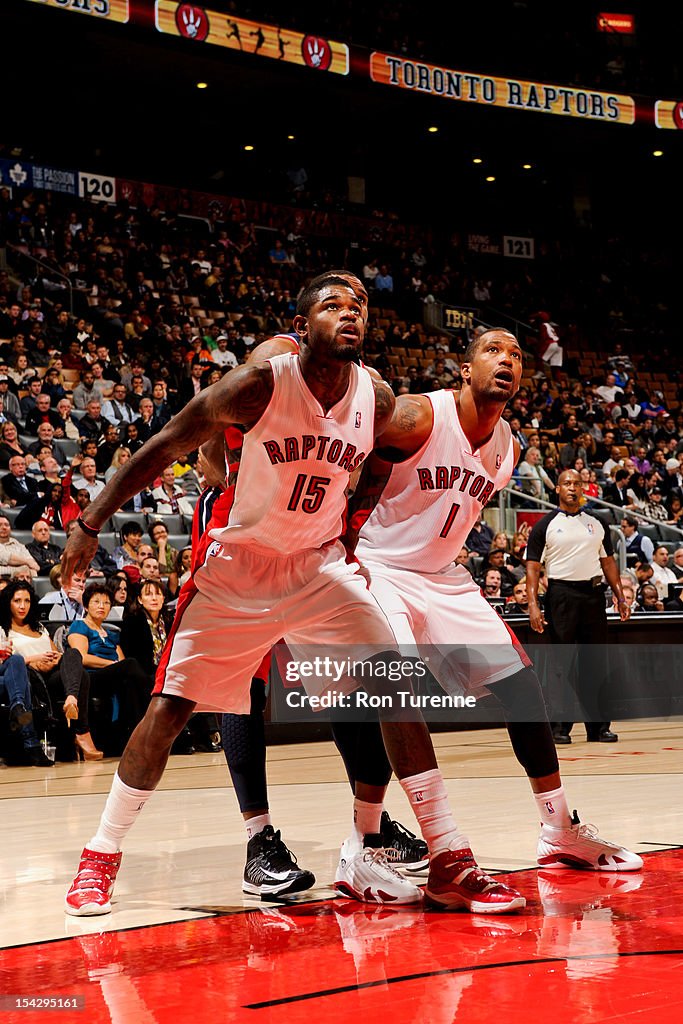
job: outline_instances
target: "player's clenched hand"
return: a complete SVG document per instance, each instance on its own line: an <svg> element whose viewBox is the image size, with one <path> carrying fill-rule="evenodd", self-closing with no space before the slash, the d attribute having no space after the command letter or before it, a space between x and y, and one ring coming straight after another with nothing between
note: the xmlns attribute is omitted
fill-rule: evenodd
<svg viewBox="0 0 683 1024"><path fill-rule="evenodd" d="M531 628L538 633L543 633L547 623L541 610L537 605L533 606L529 605L529 617Z"/></svg>
<svg viewBox="0 0 683 1024"><path fill-rule="evenodd" d="M74 582L78 582L80 578L85 579L91 561L97 552L98 544L97 537L88 537L78 525L73 531L67 542L61 559L62 573L62 586L65 591Z"/></svg>

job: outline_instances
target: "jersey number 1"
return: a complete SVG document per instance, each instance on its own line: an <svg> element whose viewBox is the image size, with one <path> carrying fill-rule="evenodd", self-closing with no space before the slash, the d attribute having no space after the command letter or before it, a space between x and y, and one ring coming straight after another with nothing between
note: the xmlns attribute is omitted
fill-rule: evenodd
<svg viewBox="0 0 683 1024"><path fill-rule="evenodd" d="M331 478L315 476L308 477L304 474L299 474L296 478L293 490L287 507L288 511L297 511L308 478L308 484L305 490L305 496L301 502L301 510L306 513L313 514L319 510L326 494L325 487L330 484Z"/></svg>
<svg viewBox="0 0 683 1024"><path fill-rule="evenodd" d="M451 508L439 536L442 538L446 538L450 530L460 508L459 504L454 503Z"/></svg>

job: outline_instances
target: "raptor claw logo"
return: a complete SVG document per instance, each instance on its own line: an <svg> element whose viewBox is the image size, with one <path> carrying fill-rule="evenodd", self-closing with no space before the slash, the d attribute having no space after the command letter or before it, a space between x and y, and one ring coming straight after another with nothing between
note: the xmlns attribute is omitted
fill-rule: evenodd
<svg viewBox="0 0 683 1024"><path fill-rule="evenodd" d="M176 26L180 35L186 38L198 41L205 41L209 31L209 20L206 12L202 7L188 3L180 3L176 11L175 18Z"/></svg>
<svg viewBox="0 0 683 1024"><path fill-rule="evenodd" d="M309 67L320 70L325 70L329 69L332 59L332 53L329 43L325 39L314 36L306 36L302 42L302 54L305 64Z"/></svg>

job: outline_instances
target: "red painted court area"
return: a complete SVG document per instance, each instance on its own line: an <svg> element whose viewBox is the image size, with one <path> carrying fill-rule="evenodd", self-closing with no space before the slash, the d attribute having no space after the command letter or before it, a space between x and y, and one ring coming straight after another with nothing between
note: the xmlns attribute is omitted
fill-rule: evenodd
<svg viewBox="0 0 683 1024"><path fill-rule="evenodd" d="M324 1019L327 1024L384 1016L396 1024L427 1020L436 1024L523 1021L527 1024L590 1024L608 1021L678 1023L683 1017L683 903L677 893L683 866L683 848L646 854L646 868L640 875L597 874L568 871L524 871L508 876L529 900L522 915L491 917L409 908L374 908L343 900L248 910L182 923L84 936L1 951L1 993L85 997L84 1011L4 1011L0 1019L8 1024L39 1020L78 1024L179 1024L210 1021L274 1024Z"/></svg>

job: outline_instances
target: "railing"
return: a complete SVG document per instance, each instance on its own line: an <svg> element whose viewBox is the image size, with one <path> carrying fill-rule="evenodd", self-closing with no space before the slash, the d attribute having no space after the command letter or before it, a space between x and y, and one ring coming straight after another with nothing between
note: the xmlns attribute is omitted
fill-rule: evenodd
<svg viewBox="0 0 683 1024"><path fill-rule="evenodd" d="M16 253L22 258L30 261L48 271L52 275L65 281L69 292L69 311L72 316L74 310L73 297L73 286L69 278L46 263L26 251L22 247L6 242L6 248Z"/></svg>
<svg viewBox="0 0 683 1024"><path fill-rule="evenodd" d="M507 511L512 510L511 497L523 498L525 502L539 506L543 509L555 510L557 505L508 485L499 492L499 530L505 530ZM597 506L616 512L620 518L627 516L651 524L659 528L663 527L677 536L683 544L683 529L651 518L643 513L618 506L599 498L590 498L591 509ZM618 524L607 524L616 535L618 540L616 547L620 574L626 569L626 539Z"/></svg>

